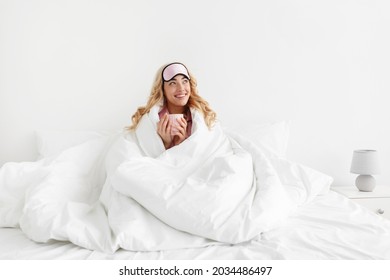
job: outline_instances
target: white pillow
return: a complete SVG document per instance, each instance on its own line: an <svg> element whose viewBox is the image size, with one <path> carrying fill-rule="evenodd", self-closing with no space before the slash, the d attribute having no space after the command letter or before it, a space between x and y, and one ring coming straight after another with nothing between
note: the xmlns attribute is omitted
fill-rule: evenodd
<svg viewBox="0 0 390 280"><path fill-rule="evenodd" d="M109 136L114 134L114 132L106 131L80 130L41 130L36 132L38 159L40 159L56 155L68 148L77 145L81 144L85 142L96 138L105 137Z"/></svg>
<svg viewBox="0 0 390 280"><path fill-rule="evenodd" d="M56 155L68 148L96 138L109 136L114 134L116 132L110 131L78 130L41 130L36 132L38 156L38 159ZM286 157L289 135L290 122L284 121L279 122L262 124L247 124L242 126L230 127L227 130L233 131L247 138L255 144L268 149L272 152L281 157Z"/></svg>
<svg viewBox="0 0 390 280"><path fill-rule="evenodd" d="M267 148L269 150L279 156L285 158L286 156L289 138L290 126L290 121L280 121L280 122L261 124L247 124L239 126L230 127L226 130L237 133L246 138L247 138L256 145Z"/></svg>

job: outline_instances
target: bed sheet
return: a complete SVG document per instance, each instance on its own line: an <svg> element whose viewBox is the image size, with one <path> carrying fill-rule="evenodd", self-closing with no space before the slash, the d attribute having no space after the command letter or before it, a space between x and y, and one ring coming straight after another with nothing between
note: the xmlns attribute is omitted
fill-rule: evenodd
<svg viewBox="0 0 390 280"><path fill-rule="evenodd" d="M119 250L113 254L108 254L96 251L91 251L77 246L71 243L54 241L43 244L36 243L26 238L21 230L13 228L0 228L0 259L39 259L43 260L56 259L113 259L122 260L126 259L147 260L178 259L182 260L195 259L204 259L208 260L217 259L288 259L292 260L333 259L390 259L390 222L366 209L358 204L330 190L328 194L318 196L310 203L303 206L279 227L263 233L251 241L236 245L218 245L199 248L160 251L154 252L138 252Z"/></svg>

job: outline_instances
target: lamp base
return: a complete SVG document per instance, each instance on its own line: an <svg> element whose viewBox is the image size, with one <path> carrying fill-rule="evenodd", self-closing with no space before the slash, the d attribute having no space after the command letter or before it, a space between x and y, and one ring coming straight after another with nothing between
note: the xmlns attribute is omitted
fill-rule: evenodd
<svg viewBox="0 0 390 280"><path fill-rule="evenodd" d="M371 175L360 175L356 178L355 183L356 187L361 191L368 192L370 192L374 190L376 185L376 181L374 177Z"/></svg>

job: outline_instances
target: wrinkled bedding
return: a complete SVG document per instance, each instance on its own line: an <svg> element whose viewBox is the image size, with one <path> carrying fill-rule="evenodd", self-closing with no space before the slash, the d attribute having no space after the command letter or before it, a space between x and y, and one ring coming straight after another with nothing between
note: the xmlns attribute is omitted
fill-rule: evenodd
<svg viewBox="0 0 390 280"><path fill-rule="evenodd" d="M68 241L85 248L109 253L116 252L119 248L135 251L151 251L195 248L221 244L236 244L255 240L262 233L281 227L288 217L294 214L297 208L310 202L319 194L327 192L332 181L330 177L310 168L287 160L231 131L225 131L217 124L209 131L200 113L193 111L193 133L189 139L166 151L156 131L159 107L155 107L143 117L135 132L127 132L94 139L67 149L55 156L44 158L36 162L7 163L0 170L0 227L19 227L27 237L37 242L47 242L51 240Z"/></svg>
<svg viewBox="0 0 390 280"><path fill-rule="evenodd" d="M246 260L278 260L282 259L295 260L349 260L390 259L390 222L358 204L331 190L328 194L316 196L312 201L300 207L284 221L282 225L264 233L249 241L234 245L220 243L204 247L155 251L132 251L120 249L113 254L90 250L80 247L68 242L50 241L46 243L37 243L27 238L19 228L0 228L0 259L38 259L43 260L64 259L81 260L85 259L100 260L104 259L125 260L227 260L231 259Z"/></svg>

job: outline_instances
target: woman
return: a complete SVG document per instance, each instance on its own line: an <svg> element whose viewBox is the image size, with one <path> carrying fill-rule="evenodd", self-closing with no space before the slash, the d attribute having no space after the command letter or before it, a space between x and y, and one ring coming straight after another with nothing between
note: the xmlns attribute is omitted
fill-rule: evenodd
<svg viewBox="0 0 390 280"><path fill-rule="evenodd" d="M196 110L202 113L205 122L210 130L216 119L216 114L209 106L208 102L199 96L196 85L196 80L193 75L189 72L184 64L178 62L174 62L164 66L158 71L152 90L151 94L145 107L140 107L132 117L133 124L130 127L131 130L136 129L143 115L149 113L152 107L161 104L161 109L159 112L159 121L157 124L157 131L163 142L165 149L168 149L181 143L191 135L192 131L192 115L191 110ZM176 123L174 118L168 116L174 114L181 114L184 116L178 118Z"/></svg>

